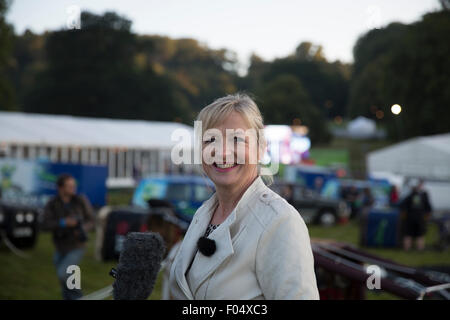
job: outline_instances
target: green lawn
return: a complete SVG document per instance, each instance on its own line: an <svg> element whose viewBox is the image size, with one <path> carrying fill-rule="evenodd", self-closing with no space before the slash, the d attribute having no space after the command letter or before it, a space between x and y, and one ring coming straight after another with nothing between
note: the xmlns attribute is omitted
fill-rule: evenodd
<svg viewBox="0 0 450 320"><path fill-rule="evenodd" d="M328 166L332 165L347 166L349 165L349 157L347 149L327 148L311 148L310 153L310 157L314 160L316 165L321 166Z"/></svg>
<svg viewBox="0 0 450 320"><path fill-rule="evenodd" d="M4 244L0 245L0 299L60 299L60 291L52 262L53 247L49 233L41 233L35 247L25 252L31 257L27 259L16 256L7 249ZM82 288L85 294L98 290L112 283L113 279L108 274L111 268L116 265L116 262L100 262L94 259L94 234L91 234L86 253L81 265L81 278ZM398 249L366 249L370 252L410 266L433 265L450 265L450 252L438 252L430 248L425 252L404 252ZM358 244L358 229L354 222L346 225L329 227L309 226L311 238L326 238ZM434 226L430 226L427 236L427 245L435 242L438 233ZM161 299L161 277L159 277L150 299ZM368 299L390 299L396 298L386 293L378 294L368 292Z"/></svg>
<svg viewBox="0 0 450 320"><path fill-rule="evenodd" d="M361 140L345 138L333 138L328 144L320 145L313 145L310 151L312 160L313 158L318 165L324 166L335 165L343 165L349 170L353 177L360 179L364 179L366 176L366 157L369 152L388 146L393 143L392 141L384 140Z"/></svg>
<svg viewBox="0 0 450 320"><path fill-rule="evenodd" d="M7 249L4 244L0 245L0 299L60 299L61 295L58 281L57 281L55 269L52 263L53 247L50 233L40 233L37 244L33 249L24 251L30 256L26 259L16 256ZM91 233L86 253L80 266L81 272L81 287L85 295L86 294L96 291L113 283L113 278L108 275L111 268L117 265L115 261L107 262L99 262L94 257L94 244L95 234ZM150 299L160 299L161 285L159 278Z"/></svg>

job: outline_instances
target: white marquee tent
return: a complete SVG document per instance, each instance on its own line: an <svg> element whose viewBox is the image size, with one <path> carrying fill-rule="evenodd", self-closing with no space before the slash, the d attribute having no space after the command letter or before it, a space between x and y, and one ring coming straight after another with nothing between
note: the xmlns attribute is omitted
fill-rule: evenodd
<svg viewBox="0 0 450 320"><path fill-rule="evenodd" d="M173 169L170 154L172 147L179 142L171 140L171 134L178 129L183 129L193 135L194 128L183 124L170 122L93 118L13 112L0 112L0 146L3 156L30 159L41 157L61 162L100 164L106 164L109 168L109 180L131 179L137 167L143 175L154 172L162 172Z"/></svg>
<svg viewBox="0 0 450 320"><path fill-rule="evenodd" d="M424 178L430 180L450 181L450 133L437 135L413 138L403 142L369 153L367 157L367 166L369 172L389 172L407 177L411 177Z"/></svg>
<svg viewBox="0 0 450 320"><path fill-rule="evenodd" d="M376 133L376 126L375 121L361 116L360 116L355 119L349 122L348 126L347 127L348 134L354 137L361 137L359 138L371 137L375 135Z"/></svg>

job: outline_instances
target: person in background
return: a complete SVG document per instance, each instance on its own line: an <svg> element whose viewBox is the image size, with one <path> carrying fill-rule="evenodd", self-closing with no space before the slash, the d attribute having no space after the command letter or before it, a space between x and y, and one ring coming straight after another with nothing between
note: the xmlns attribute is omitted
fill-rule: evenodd
<svg viewBox="0 0 450 320"><path fill-rule="evenodd" d="M359 193L357 187L353 185L349 187L349 188L346 192L346 197L345 199L347 203L351 209L350 219L354 219L358 214L358 209L359 211L358 205L358 201Z"/></svg>
<svg viewBox="0 0 450 320"><path fill-rule="evenodd" d="M289 204L293 205L294 198L293 191L293 186L290 184L285 184L287 185L283 186L282 192L282 196Z"/></svg>
<svg viewBox="0 0 450 320"><path fill-rule="evenodd" d="M82 297L82 293L81 289L69 289L67 285L67 279L70 275L67 271L68 266L73 265L79 265L83 256L87 239L86 231L91 230L94 226L94 219L93 210L89 201L86 197L76 194L76 183L74 177L68 174L61 174L57 180L58 194L49 200L44 209L44 215L42 225L43 230L51 231L53 235L53 241L56 249L53 259L61 286L63 299L68 300L73 300Z"/></svg>
<svg viewBox="0 0 450 320"><path fill-rule="evenodd" d="M361 202L362 206L361 211L364 213L368 213L368 212L374 204L375 202L375 200L369 187L365 187L363 190Z"/></svg>
<svg viewBox="0 0 450 320"><path fill-rule="evenodd" d="M315 194L320 196L323 187L324 181L325 180L321 177L316 177L314 180L314 190Z"/></svg>
<svg viewBox="0 0 450 320"><path fill-rule="evenodd" d="M423 188L423 181L419 181L417 185L412 190L408 196L402 201L401 206L404 218L404 233L403 246L405 250L409 250L411 248L413 239L415 239L416 248L422 251L425 247L426 224L431 215L432 209L427 192Z"/></svg>
<svg viewBox="0 0 450 320"><path fill-rule="evenodd" d="M398 204L399 198L399 193L397 187L394 185L392 185L390 192L390 196L389 194L390 200L389 198L391 207L392 206L396 206Z"/></svg>

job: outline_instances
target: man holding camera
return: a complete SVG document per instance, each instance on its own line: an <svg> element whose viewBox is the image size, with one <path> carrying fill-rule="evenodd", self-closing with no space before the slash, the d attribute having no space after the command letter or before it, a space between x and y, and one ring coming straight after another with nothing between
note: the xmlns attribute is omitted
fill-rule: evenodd
<svg viewBox="0 0 450 320"><path fill-rule="evenodd" d="M70 275L66 269L71 265L79 265L84 253L87 240L87 236L86 231L94 228L94 217L92 208L90 202L86 197L76 194L76 183L74 177L68 174L63 174L58 177L57 182L58 194L48 201L44 209L43 228L45 230L52 231L54 244L56 249L53 260L62 289L62 295L64 300L73 300L82 297L81 289L74 288L72 289L67 286L67 280Z"/></svg>

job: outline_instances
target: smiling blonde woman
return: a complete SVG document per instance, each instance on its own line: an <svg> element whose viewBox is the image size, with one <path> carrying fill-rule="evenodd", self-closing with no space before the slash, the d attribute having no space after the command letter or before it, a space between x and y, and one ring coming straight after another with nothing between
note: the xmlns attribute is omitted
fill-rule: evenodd
<svg viewBox="0 0 450 320"><path fill-rule="evenodd" d="M314 269L314 263L308 230L298 211L266 186L261 177L258 163L264 153L266 143L263 132L264 124L259 108L251 98L244 94L235 94L220 98L200 111L197 120L202 121L202 166L204 173L214 182L216 191L196 212L170 269L169 287L171 298L179 299L319 299ZM245 135L243 131L254 133Z"/></svg>

